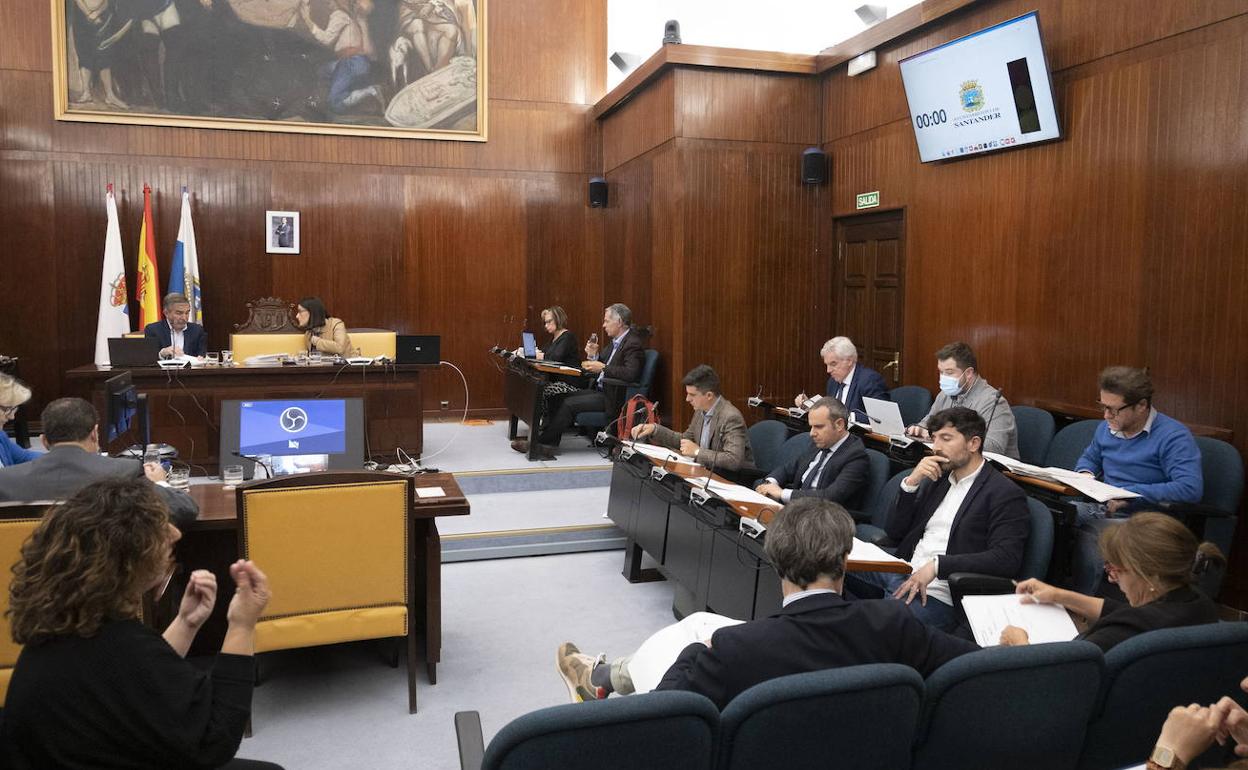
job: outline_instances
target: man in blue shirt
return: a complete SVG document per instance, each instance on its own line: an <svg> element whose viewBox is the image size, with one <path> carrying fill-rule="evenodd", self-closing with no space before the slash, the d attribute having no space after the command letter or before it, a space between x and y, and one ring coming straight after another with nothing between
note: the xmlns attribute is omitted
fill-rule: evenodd
<svg viewBox="0 0 1248 770"><path fill-rule="evenodd" d="M1123 518L1138 510L1145 510L1160 502L1200 502L1203 492L1200 452L1189 429L1180 422L1157 411L1152 404L1154 389L1150 377L1145 370L1113 365L1102 371L1099 379L1100 403L1105 419L1076 465L1076 471L1095 476L1106 483L1139 494L1139 498L1109 501L1105 504L1082 502L1076 504L1078 511L1074 568L1077 589L1093 595L1099 587L1104 566L1097 547L1100 531L1115 523L1113 516Z"/></svg>

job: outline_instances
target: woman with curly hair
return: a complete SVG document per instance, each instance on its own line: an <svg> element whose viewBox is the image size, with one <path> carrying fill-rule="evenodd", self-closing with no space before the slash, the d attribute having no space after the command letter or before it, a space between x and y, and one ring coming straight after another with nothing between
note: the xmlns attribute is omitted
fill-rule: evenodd
<svg viewBox="0 0 1248 770"><path fill-rule="evenodd" d="M176 617L162 635L139 621L144 594L162 589L173 569L173 548L181 534L171 523L169 510L145 479L114 479L92 483L46 513L13 567L9 612L14 641L23 645L8 691L0 733L0 766L16 768L143 767L157 768L276 767L271 764L232 759L239 746L250 711L255 625L270 596L266 576L252 563L241 559L229 568L237 587L228 609L229 628L212 669L204 671L183 659L196 633L210 615L218 592L214 574L202 569L192 573Z"/></svg>

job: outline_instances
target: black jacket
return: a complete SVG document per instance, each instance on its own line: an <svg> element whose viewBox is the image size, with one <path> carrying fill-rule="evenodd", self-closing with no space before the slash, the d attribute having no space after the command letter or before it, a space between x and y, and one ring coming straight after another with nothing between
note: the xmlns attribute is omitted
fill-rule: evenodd
<svg viewBox="0 0 1248 770"><path fill-rule="evenodd" d="M612 379L631 384L639 381L644 367L646 346L643 333L634 328L630 327L614 357L611 355L613 341L609 339L600 346L598 356L594 359L606 363L610 358L603 371L604 379ZM604 383L603 392L606 399L606 413L609 419L613 419L624 405L626 387ZM592 375L591 388L597 379L597 375Z"/></svg>
<svg viewBox="0 0 1248 770"><path fill-rule="evenodd" d="M854 372L844 402L845 407L860 421L867 421L867 417L863 401L864 396L884 400L892 400L883 377L877 371L859 363L855 365ZM841 387L833 378L829 377L826 388L826 395L834 397Z"/></svg>
<svg viewBox="0 0 1248 770"><path fill-rule="evenodd" d="M1009 578L1015 577L1021 568L1029 529L1029 522L1026 497L1020 488L986 462L954 518L946 551L938 560L938 578L947 579L954 572L973 572ZM911 559L929 521L950 488L948 472L938 482L925 484L912 494L901 489L886 528L888 537L900 543L895 555L906 560Z"/></svg>
<svg viewBox="0 0 1248 770"><path fill-rule="evenodd" d="M800 490L802 476L814 458L819 449L814 445L793 461L770 472L767 477L774 479L779 487L795 490L790 498L794 500L804 497L816 497L841 504L849 508L858 508L867 485L870 463L861 439L851 434L826 463L813 489Z"/></svg>
<svg viewBox="0 0 1248 770"><path fill-rule="evenodd" d="M713 635L711 648L697 642L686 646L655 689L660 690L688 690L705 695L722 709L738 694L752 686L784 675L872 663L899 663L913 667L925 676L952 658L979 648L973 643L923 625L903 603L889 599L849 601L830 592L801 598L769 617L717 630Z"/></svg>
<svg viewBox="0 0 1248 770"><path fill-rule="evenodd" d="M191 356L202 356L206 354L207 346L206 332L200 324L188 323L184 331L184 354ZM162 350L172 344L171 331L167 321L162 320L147 325L144 329L144 337L158 342Z"/></svg>
<svg viewBox="0 0 1248 770"><path fill-rule="evenodd" d="M1099 619L1080 637L1097 645L1104 651L1138 634L1153 630L1218 622L1218 607L1212 600L1194 588L1187 586L1182 586L1165 594L1152 602L1136 607L1114 600L1106 599Z"/></svg>

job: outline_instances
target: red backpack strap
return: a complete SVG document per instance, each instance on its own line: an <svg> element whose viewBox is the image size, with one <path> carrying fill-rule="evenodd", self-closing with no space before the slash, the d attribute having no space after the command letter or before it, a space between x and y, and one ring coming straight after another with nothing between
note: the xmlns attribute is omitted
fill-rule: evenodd
<svg viewBox="0 0 1248 770"><path fill-rule="evenodd" d="M616 422L616 437L625 438L631 436L632 429L636 424L658 423L659 417L655 403L648 400L641 393L630 398L621 411ZM639 412L643 418L638 420Z"/></svg>

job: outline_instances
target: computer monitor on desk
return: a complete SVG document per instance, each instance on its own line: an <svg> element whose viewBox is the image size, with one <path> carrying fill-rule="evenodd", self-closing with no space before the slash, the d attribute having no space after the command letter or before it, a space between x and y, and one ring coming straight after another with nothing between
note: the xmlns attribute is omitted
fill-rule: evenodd
<svg viewBox="0 0 1248 770"><path fill-rule="evenodd" d="M220 465L242 464L247 478L256 478L254 458L264 455L270 457L268 471L275 475L326 470L348 470L361 468L364 461L364 423L362 398L339 399L226 400L221 405L221 422Z"/></svg>
<svg viewBox="0 0 1248 770"><path fill-rule="evenodd" d="M138 393L133 384L132 374L128 371L112 377L105 381L106 410L102 430L105 448L123 438L130 430L137 418L137 442L145 447L150 441L150 432L146 397Z"/></svg>
<svg viewBox="0 0 1248 770"><path fill-rule="evenodd" d="M530 332L522 332L522 347L525 358L531 360L536 359L537 349L535 335Z"/></svg>

